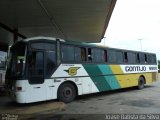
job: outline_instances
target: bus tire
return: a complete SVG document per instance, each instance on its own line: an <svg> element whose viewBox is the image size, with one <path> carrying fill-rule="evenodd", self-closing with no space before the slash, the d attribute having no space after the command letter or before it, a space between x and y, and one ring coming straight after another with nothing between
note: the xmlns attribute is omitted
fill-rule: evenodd
<svg viewBox="0 0 160 120"><path fill-rule="evenodd" d="M58 100L63 102L68 103L74 100L76 96L76 90L74 85L70 83L65 83L61 85L58 90L57 96Z"/></svg>
<svg viewBox="0 0 160 120"><path fill-rule="evenodd" d="M145 81L143 77L140 77L138 81L138 88L139 90L144 88Z"/></svg>

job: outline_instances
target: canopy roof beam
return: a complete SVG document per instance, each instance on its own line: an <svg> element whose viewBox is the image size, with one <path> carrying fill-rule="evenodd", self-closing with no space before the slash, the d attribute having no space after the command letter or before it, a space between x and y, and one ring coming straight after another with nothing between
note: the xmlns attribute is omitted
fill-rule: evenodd
<svg viewBox="0 0 160 120"><path fill-rule="evenodd" d="M17 28L13 30L14 29L12 29L6 25L0 22L0 27L8 31L9 32L10 32L17 35L19 37L23 38L23 39L27 38L27 37L21 34L16 32L17 30L16 31Z"/></svg>

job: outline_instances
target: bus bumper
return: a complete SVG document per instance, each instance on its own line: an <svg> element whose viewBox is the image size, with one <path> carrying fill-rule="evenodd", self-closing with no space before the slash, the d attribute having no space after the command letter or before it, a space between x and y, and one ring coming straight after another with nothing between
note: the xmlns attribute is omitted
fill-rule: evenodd
<svg viewBox="0 0 160 120"><path fill-rule="evenodd" d="M14 101L18 103L26 103L25 97L25 93L23 92L17 92L10 90L7 91L7 96L13 100Z"/></svg>

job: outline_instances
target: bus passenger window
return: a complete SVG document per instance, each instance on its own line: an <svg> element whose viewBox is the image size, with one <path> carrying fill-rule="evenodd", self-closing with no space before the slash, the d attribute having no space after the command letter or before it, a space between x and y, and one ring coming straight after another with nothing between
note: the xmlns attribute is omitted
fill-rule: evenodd
<svg viewBox="0 0 160 120"><path fill-rule="evenodd" d="M109 61L107 59L107 50L104 50L104 62L105 62Z"/></svg>
<svg viewBox="0 0 160 120"><path fill-rule="evenodd" d="M74 47L70 45L62 45L61 48L61 57L62 61L67 62L71 62L72 61L73 63L74 59Z"/></svg>
<svg viewBox="0 0 160 120"><path fill-rule="evenodd" d="M145 62L145 57L144 53L139 53L140 57L140 63L144 64Z"/></svg>
<svg viewBox="0 0 160 120"><path fill-rule="evenodd" d="M92 61L92 53L91 48L88 48L88 61Z"/></svg>
<svg viewBox="0 0 160 120"><path fill-rule="evenodd" d="M124 62L127 63L128 63L128 59L127 52L124 52Z"/></svg>
<svg viewBox="0 0 160 120"><path fill-rule="evenodd" d="M146 64L148 60L147 59L147 55L145 53L145 62Z"/></svg>
<svg viewBox="0 0 160 120"><path fill-rule="evenodd" d="M80 62L81 60L81 49L79 47L75 47L74 51L75 49L74 58L75 58L75 62Z"/></svg>
<svg viewBox="0 0 160 120"><path fill-rule="evenodd" d="M118 64L122 64L123 62L123 52L121 51L116 50L115 52L116 58L116 63ZM129 62L129 57L127 55L128 60Z"/></svg>
<svg viewBox="0 0 160 120"><path fill-rule="evenodd" d="M86 48L81 47L81 61L86 61Z"/></svg>
<svg viewBox="0 0 160 120"><path fill-rule="evenodd" d="M140 63L140 57L138 52L137 55L137 63Z"/></svg>

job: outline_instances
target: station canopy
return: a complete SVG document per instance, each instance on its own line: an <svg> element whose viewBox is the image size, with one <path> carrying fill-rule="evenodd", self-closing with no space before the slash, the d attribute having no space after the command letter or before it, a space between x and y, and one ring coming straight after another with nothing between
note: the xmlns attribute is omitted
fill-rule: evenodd
<svg viewBox="0 0 160 120"><path fill-rule="evenodd" d="M77 41L92 42L100 42L104 35L110 19L112 13L116 2L116 0L0 0L0 44L8 44L11 38L13 40L13 34L15 30L20 39L22 35L26 38L36 36L46 36L60 38L67 40Z"/></svg>

